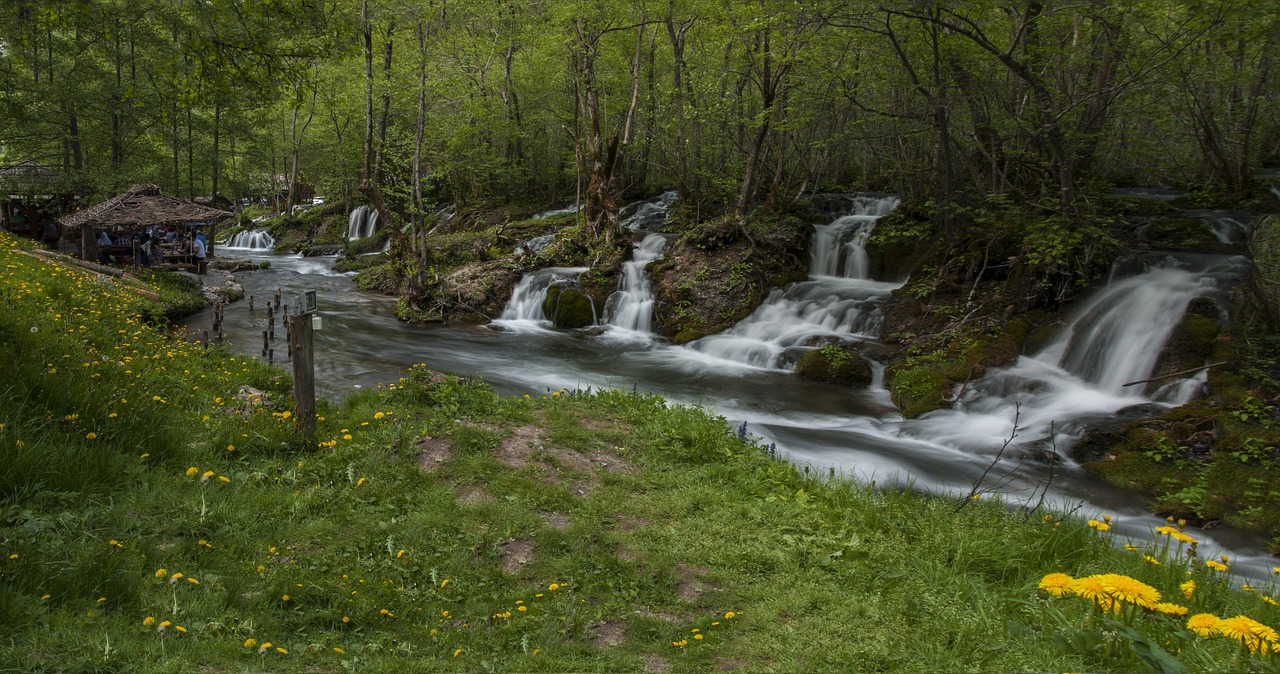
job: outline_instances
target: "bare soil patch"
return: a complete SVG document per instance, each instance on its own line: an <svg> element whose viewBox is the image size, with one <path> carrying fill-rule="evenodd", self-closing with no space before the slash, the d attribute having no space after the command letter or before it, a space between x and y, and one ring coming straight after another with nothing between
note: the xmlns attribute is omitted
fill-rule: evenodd
<svg viewBox="0 0 1280 674"><path fill-rule="evenodd" d="M643 654L641 657L644 663L644 672L659 674L668 672L670 669L670 663L668 659L661 656L647 654Z"/></svg>
<svg viewBox="0 0 1280 674"><path fill-rule="evenodd" d="M541 428L536 426L520 426L511 430L510 434L503 439L495 451L495 458L513 468L520 469L530 464L531 458L535 452L541 450L545 442L545 437Z"/></svg>
<svg viewBox="0 0 1280 674"><path fill-rule="evenodd" d="M451 439L446 437L437 438L428 436L418 441L414 446L417 454L417 466L426 473L434 472L438 466L451 458L453 454L453 444Z"/></svg>
<svg viewBox="0 0 1280 674"><path fill-rule="evenodd" d="M602 622L590 628L593 643L600 648L613 647L622 644L626 641L626 629L624 624L619 622Z"/></svg>
<svg viewBox="0 0 1280 674"><path fill-rule="evenodd" d="M718 587L705 581L704 577L711 571L704 567L690 566L679 562L677 568L681 579L677 587L677 594L683 601L693 601L706 592L719 589Z"/></svg>
<svg viewBox="0 0 1280 674"><path fill-rule="evenodd" d="M503 571L513 574L519 574L523 566L535 560L536 543L528 539L512 539L501 545L502 551L501 559Z"/></svg>
<svg viewBox="0 0 1280 674"><path fill-rule="evenodd" d="M570 520L568 516L562 513L548 512L539 512L545 524L549 527L558 531L564 531L568 529L570 525Z"/></svg>
<svg viewBox="0 0 1280 674"><path fill-rule="evenodd" d="M457 490L457 500L460 504L467 505L475 505L492 502L493 500L492 496L482 488L471 485L462 485Z"/></svg>

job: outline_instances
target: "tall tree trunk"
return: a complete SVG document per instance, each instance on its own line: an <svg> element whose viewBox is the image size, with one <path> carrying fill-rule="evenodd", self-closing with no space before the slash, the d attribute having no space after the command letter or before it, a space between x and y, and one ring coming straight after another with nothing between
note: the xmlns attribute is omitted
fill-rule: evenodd
<svg viewBox="0 0 1280 674"><path fill-rule="evenodd" d="M412 180L410 217L414 239L414 248L419 258L418 273L421 282L424 266L422 262L425 258L425 239L424 206L421 186L422 176L422 146L424 134L426 101L427 29L425 22L419 21L417 28L417 35L419 51L417 115L415 126L414 148L412 166Z"/></svg>
<svg viewBox="0 0 1280 674"><path fill-rule="evenodd" d="M394 19L388 21L386 36L386 41L383 73L384 77L382 100L382 105L379 123L378 140L374 172L374 184L382 184L382 169L391 100L393 41L393 35L395 27Z"/></svg>
<svg viewBox="0 0 1280 674"><path fill-rule="evenodd" d="M361 25L364 42L366 92L365 116L366 120L365 129L364 152L363 183L368 186L373 183L374 172L373 167L374 162L373 135L374 124L373 103L373 55L372 28L369 18L369 0L362 0L361 7Z"/></svg>
<svg viewBox="0 0 1280 674"><path fill-rule="evenodd" d="M216 200L218 196L219 190L220 158L220 129L221 107L220 103L215 105L213 132L213 144L212 171L211 180L212 184L211 195L211 199Z"/></svg>

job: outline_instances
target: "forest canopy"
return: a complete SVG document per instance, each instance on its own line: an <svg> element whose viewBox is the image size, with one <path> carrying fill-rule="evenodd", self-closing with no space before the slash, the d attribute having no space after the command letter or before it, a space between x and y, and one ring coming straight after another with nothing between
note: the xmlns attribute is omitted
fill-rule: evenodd
<svg viewBox="0 0 1280 674"><path fill-rule="evenodd" d="M8 0L0 10L0 165L32 160L79 178L99 197L138 182L157 183L172 195L241 197L285 193L296 201L299 181L313 184L331 200L346 199L363 186L415 221L434 204L502 199L581 200L590 232L608 231L621 197L677 188L690 211L746 214L759 207L782 207L809 192L855 185L955 203L1002 194L1067 215L1098 184L1240 187L1280 159L1280 118L1272 58L1280 32L1280 6L1257 2L1041 2L892 3L693 0L642 1L590 0Z"/></svg>

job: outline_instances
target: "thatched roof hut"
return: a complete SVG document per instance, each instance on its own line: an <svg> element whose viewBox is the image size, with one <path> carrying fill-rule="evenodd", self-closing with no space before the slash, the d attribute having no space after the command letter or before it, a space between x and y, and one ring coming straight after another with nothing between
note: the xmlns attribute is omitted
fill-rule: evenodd
<svg viewBox="0 0 1280 674"><path fill-rule="evenodd" d="M47 194L54 191L52 184L58 179L58 173L52 169L28 160L0 168L0 192L7 196L22 197Z"/></svg>
<svg viewBox="0 0 1280 674"><path fill-rule="evenodd" d="M69 228L92 227L101 228L161 225L170 226L188 226L211 225L233 216L230 212L163 195L159 187L152 184L139 184L121 194L95 205L61 217L60 223Z"/></svg>

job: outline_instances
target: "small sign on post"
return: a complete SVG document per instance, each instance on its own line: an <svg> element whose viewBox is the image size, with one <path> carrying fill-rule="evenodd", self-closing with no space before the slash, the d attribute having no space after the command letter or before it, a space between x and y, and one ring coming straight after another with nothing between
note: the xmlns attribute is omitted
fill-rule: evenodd
<svg viewBox="0 0 1280 674"><path fill-rule="evenodd" d="M292 359L294 382L294 399L297 422L304 436L309 438L314 434L316 421L314 364L312 342L312 320L290 320L289 325L289 336L292 347ZM299 315L314 314L318 308L316 290L309 290L303 293L299 308Z"/></svg>

